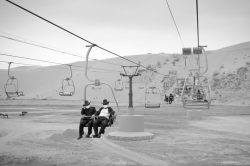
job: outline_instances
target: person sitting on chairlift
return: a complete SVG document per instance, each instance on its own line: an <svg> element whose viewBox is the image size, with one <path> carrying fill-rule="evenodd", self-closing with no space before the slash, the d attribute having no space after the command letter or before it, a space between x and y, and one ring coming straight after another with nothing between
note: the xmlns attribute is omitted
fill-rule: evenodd
<svg viewBox="0 0 250 166"><path fill-rule="evenodd" d="M93 138L99 138L102 136L100 135L105 133L105 129L109 121L110 116L112 116L116 113L115 112L110 106L109 108L109 103L106 98L105 100L104 98L102 105L103 103L103 107L102 107L95 113L96 114L94 115L99 117L94 121L93 126L95 134L94 136L93 134ZM98 134L98 125L101 124L101 128L100 129Z"/></svg>
<svg viewBox="0 0 250 166"><path fill-rule="evenodd" d="M169 98L167 94L165 94L165 102L169 103L168 102L168 98Z"/></svg>
<svg viewBox="0 0 250 166"><path fill-rule="evenodd" d="M202 100L203 98L202 94L201 93L199 89L196 94L197 96L197 97L198 100Z"/></svg>
<svg viewBox="0 0 250 166"><path fill-rule="evenodd" d="M81 110L82 117L80 121L79 130L79 138L78 136L77 140L81 139L83 134L84 134L84 131L83 130L85 125L88 124L88 132L86 136L86 138L91 138L90 135L92 132L93 121L94 115L96 112L96 111L95 107L91 106L90 107L90 102L86 100L85 101L84 105L83 103L83 108Z"/></svg>
<svg viewBox="0 0 250 166"><path fill-rule="evenodd" d="M172 93L170 93L169 100L169 104L171 104L174 99L174 95L173 97Z"/></svg>

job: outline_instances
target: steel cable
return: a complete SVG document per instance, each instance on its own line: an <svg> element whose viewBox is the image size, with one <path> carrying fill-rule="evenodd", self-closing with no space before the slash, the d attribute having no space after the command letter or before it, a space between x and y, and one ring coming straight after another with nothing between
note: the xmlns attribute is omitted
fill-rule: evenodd
<svg viewBox="0 0 250 166"><path fill-rule="evenodd" d="M90 44L95 45L97 46L95 47L97 47L105 51L117 56L130 62L142 67L146 69L146 67L139 64L130 60L119 55L102 47L97 45L97 44L93 44L95 43L88 41L90 40L85 39L78 35L77 35L74 33L54 23L34 13L13 2L8 0L5 0L8 2L20 8L33 15L53 25L59 28L60 29L65 30L63 31L67 32L72 35L80 39L85 41ZM163 75L165 74L157 73Z"/></svg>

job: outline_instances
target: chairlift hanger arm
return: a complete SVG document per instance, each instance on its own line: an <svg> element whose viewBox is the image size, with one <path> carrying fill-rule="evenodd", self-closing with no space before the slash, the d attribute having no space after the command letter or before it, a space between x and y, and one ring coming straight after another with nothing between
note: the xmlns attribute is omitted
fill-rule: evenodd
<svg viewBox="0 0 250 166"><path fill-rule="evenodd" d="M88 76L87 71L88 73L88 60L90 52L93 47L98 46L95 44L91 44L93 45L88 45L85 47L89 47L86 57L85 71L85 75L87 79L91 82L95 82L95 80L91 80Z"/></svg>
<svg viewBox="0 0 250 166"><path fill-rule="evenodd" d="M72 78L72 70L71 66L73 65L67 65L70 67L71 75L69 78L69 79Z"/></svg>
<svg viewBox="0 0 250 166"><path fill-rule="evenodd" d="M120 71L120 76L121 76L120 80L122 81L122 76L123 76L121 72Z"/></svg>
<svg viewBox="0 0 250 166"><path fill-rule="evenodd" d="M7 63L9 64L8 69L8 74L9 78L13 79L11 80L15 79L14 76L10 76L10 67L11 63L14 63L12 62Z"/></svg>
<svg viewBox="0 0 250 166"><path fill-rule="evenodd" d="M200 47L203 49L205 56L206 64L206 68L204 72L198 74L205 74L207 72L208 68L208 64L206 51L205 51L204 47L208 47L206 46L201 46L199 44L199 48ZM199 71L201 67L199 65Z"/></svg>

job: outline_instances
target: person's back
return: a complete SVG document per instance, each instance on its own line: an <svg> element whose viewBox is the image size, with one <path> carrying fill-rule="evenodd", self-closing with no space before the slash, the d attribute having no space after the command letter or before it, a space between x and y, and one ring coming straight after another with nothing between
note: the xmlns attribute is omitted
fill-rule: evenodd
<svg viewBox="0 0 250 166"><path fill-rule="evenodd" d="M168 97L169 96L165 95L165 101L168 102Z"/></svg>

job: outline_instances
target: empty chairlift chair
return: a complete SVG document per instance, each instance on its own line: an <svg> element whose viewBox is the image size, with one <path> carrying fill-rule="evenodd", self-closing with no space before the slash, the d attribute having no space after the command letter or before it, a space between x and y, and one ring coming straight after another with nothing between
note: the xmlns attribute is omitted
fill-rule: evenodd
<svg viewBox="0 0 250 166"><path fill-rule="evenodd" d="M73 96L75 92L75 88L73 80L71 79L72 77L72 71L71 66L73 65L68 65L70 68L71 73L71 77L67 78L62 81L62 92L59 92L59 95L62 96Z"/></svg>
<svg viewBox="0 0 250 166"><path fill-rule="evenodd" d="M147 89L146 87L145 94L145 108L159 108L161 107L162 99L161 95L160 90L155 87L148 87ZM151 98L148 97L151 96ZM152 97L153 95L153 99Z"/></svg>
<svg viewBox="0 0 250 166"><path fill-rule="evenodd" d="M115 81L115 86L114 90L117 91L122 91L124 86L123 87L122 77L121 75L121 78Z"/></svg>
<svg viewBox="0 0 250 166"><path fill-rule="evenodd" d="M13 76L10 76L10 67L11 63L12 63L14 62L9 62L8 73L9 79L8 79L6 84L4 84L5 94L6 92L7 98L15 97L24 96L23 92L22 91L18 91L18 79Z"/></svg>
<svg viewBox="0 0 250 166"><path fill-rule="evenodd" d="M141 76L142 78L139 84L138 88L141 89L145 89L145 83L146 85L145 81L145 77L144 79L145 76Z"/></svg>
<svg viewBox="0 0 250 166"><path fill-rule="evenodd" d="M145 89L145 83L144 83L141 81L138 86L138 88L142 90L143 89Z"/></svg>
<svg viewBox="0 0 250 166"><path fill-rule="evenodd" d="M141 83L142 84L139 84L138 88L140 89L144 89L145 87L145 85Z"/></svg>

